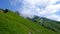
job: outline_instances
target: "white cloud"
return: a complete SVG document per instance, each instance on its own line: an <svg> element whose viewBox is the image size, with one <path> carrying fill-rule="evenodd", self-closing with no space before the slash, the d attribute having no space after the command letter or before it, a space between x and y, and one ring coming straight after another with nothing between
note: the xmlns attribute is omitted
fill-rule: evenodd
<svg viewBox="0 0 60 34"><path fill-rule="evenodd" d="M58 15L54 14L52 15L48 15L47 18L59 21L60 21L60 16ZM53 18L51 18L51 17L52 17Z"/></svg>
<svg viewBox="0 0 60 34"><path fill-rule="evenodd" d="M49 4L54 4L59 1L60 1L60 0L49 0Z"/></svg>
<svg viewBox="0 0 60 34"><path fill-rule="evenodd" d="M24 16L25 18L28 17L33 18L34 14L33 10L31 13L31 10L30 10L26 8L22 8L24 9L20 12L21 16ZM33 13L33 14L32 15L32 13Z"/></svg>
<svg viewBox="0 0 60 34"><path fill-rule="evenodd" d="M40 12L41 16L43 14L44 15L48 15L58 12L58 11L60 8L60 4L55 4L57 5L48 5L45 9Z"/></svg>
<svg viewBox="0 0 60 34"><path fill-rule="evenodd" d="M60 0L22 0L23 5L22 8L20 7L18 8L19 11L22 16L29 17L31 18L35 15L39 16L43 16L51 18L54 17L54 18L52 19L57 20L59 21L60 19L58 19L60 16L54 15L55 13L56 15L56 11L57 13L60 8L60 4L55 4L60 1ZM10 3L13 5L17 5L16 4L21 2L21 0L14 0ZM20 8L21 8L21 12L20 9Z"/></svg>

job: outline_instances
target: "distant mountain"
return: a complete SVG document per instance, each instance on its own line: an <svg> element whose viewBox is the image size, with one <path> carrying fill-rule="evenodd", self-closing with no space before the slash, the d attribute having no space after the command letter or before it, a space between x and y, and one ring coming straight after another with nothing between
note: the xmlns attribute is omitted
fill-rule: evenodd
<svg viewBox="0 0 60 34"><path fill-rule="evenodd" d="M42 17L35 16L33 19L29 19L32 21L37 23L43 27L56 32L60 33L60 22L53 20L52 20Z"/></svg>
<svg viewBox="0 0 60 34"><path fill-rule="evenodd" d="M22 17L18 15L10 10L7 9L7 12L5 9L4 11L0 9L0 34L58 34L58 33L51 30L45 28L37 23L33 22ZM5 13L3 12L6 11ZM47 24L49 24L48 22ZM56 23L55 22L55 24L56 24ZM46 24L46 26L47 26L47 25ZM49 27L50 27L50 26L49 25ZM55 27L55 26L54 25L54 27Z"/></svg>

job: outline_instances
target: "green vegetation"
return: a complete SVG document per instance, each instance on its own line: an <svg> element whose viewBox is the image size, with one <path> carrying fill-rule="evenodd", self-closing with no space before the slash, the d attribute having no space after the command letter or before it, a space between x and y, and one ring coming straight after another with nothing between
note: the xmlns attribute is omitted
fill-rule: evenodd
<svg viewBox="0 0 60 34"><path fill-rule="evenodd" d="M49 30L36 23L35 23L24 18L9 10L7 11L9 12L5 13L1 10L0 11L0 34L57 34L57 33L51 30Z"/></svg>
<svg viewBox="0 0 60 34"><path fill-rule="evenodd" d="M39 24L45 28L49 29L50 30L54 31L58 33L60 33L60 22L53 20L52 20L42 17L41 18L37 16L36 16L31 20L35 20L33 21Z"/></svg>

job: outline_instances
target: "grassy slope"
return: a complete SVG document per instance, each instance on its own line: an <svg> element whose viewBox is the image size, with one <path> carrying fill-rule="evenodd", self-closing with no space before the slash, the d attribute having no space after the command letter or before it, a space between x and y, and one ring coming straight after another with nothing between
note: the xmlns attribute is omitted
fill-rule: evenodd
<svg viewBox="0 0 60 34"><path fill-rule="evenodd" d="M18 15L14 13L9 11L8 13L3 13L0 9L0 34L28 34L32 32L32 34L57 34L57 33L50 30L44 28L36 23L32 23L32 22L28 20L23 18L24 17L19 17Z"/></svg>

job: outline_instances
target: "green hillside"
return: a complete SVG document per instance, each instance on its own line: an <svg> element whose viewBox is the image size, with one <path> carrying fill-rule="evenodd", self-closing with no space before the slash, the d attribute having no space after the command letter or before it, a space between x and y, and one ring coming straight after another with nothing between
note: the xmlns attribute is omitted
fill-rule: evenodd
<svg viewBox="0 0 60 34"><path fill-rule="evenodd" d="M32 22L35 22L42 26L43 27L56 32L59 33L60 33L60 22L53 20L52 20L42 17L35 16L32 20L34 21Z"/></svg>
<svg viewBox="0 0 60 34"><path fill-rule="evenodd" d="M38 24L28 20L23 18L23 17L20 16L13 12L12 13L9 9L7 13L4 13L1 9L0 11L0 34L57 34L57 33L51 30L45 28Z"/></svg>

